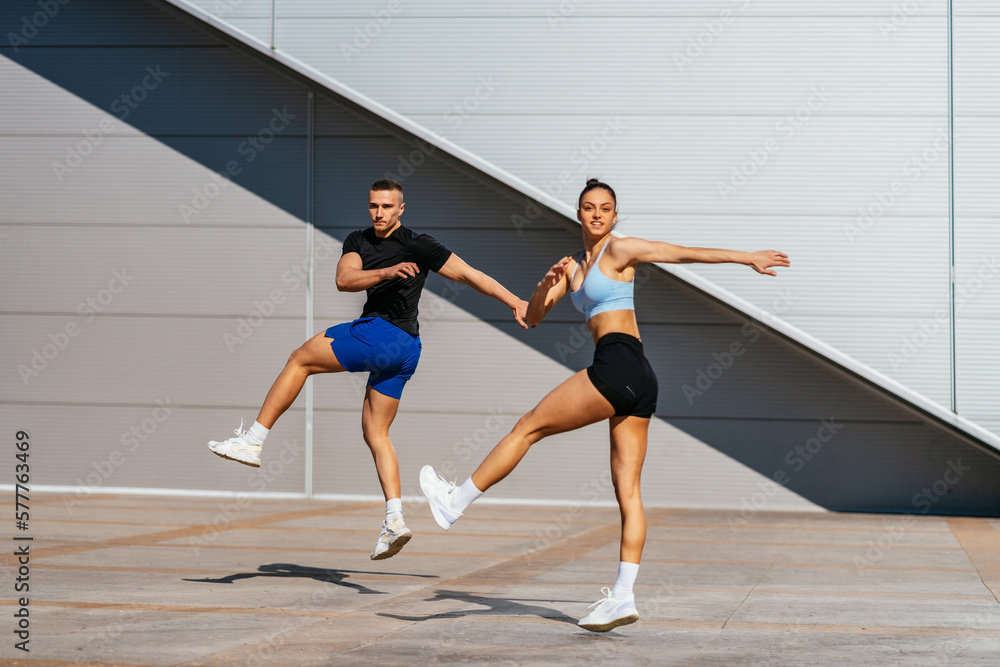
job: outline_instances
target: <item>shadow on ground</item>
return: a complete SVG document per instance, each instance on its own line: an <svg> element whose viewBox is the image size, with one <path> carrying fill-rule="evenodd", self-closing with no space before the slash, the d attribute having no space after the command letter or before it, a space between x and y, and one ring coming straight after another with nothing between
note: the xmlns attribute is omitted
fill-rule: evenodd
<svg viewBox="0 0 1000 667"><path fill-rule="evenodd" d="M422 578L439 578L435 575L429 575L387 572L370 572L309 567L287 563L275 563L260 565L257 572L250 572L238 573L215 579L210 578L198 579L182 579L190 582L231 584L239 580L263 577L274 578L306 578L321 582L326 582L356 590L360 594L388 594L383 591L377 591L347 580L353 574L362 574Z"/></svg>
<svg viewBox="0 0 1000 667"><path fill-rule="evenodd" d="M454 600L486 607L481 609L453 611L423 616L402 615L387 613L377 613L377 615L399 620L419 622L423 621L462 618L468 616L487 615L510 616L533 616L575 625L578 619L566 615L549 607L523 603L528 602L560 602L556 600L521 600L481 596L459 591L438 590L433 597L427 599L428 602L447 600ZM574 600L565 602L579 602Z"/></svg>

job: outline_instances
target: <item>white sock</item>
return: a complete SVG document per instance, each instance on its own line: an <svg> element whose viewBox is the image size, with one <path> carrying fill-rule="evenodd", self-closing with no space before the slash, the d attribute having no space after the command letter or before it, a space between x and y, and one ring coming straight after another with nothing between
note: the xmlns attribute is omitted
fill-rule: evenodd
<svg viewBox="0 0 1000 667"><path fill-rule="evenodd" d="M269 432L269 429L262 426L259 422L255 421L254 423L248 431L245 439L252 444L263 445Z"/></svg>
<svg viewBox="0 0 1000 667"><path fill-rule="evenodd" d="M394 498L386 501L386 523L388 524L397 519L403 519L402 511L401 498Z"/></svg>
<svg viewBox="0 0 1000 667"><path fill-rule="evenodd" d="M612 597L618 599L622 599L626 598L633 593L632 589L639 569L639 564L626 562L620 562L616 581L612 590Z"/></svg>
<svg viewBox="0 0 1000 667"><path fill-rule="evenodd" d="M461 486L457 488L451 499L451 505L453 510L460 513L464 513L467 508L484 493L475 486L470 476Z"/></svg>

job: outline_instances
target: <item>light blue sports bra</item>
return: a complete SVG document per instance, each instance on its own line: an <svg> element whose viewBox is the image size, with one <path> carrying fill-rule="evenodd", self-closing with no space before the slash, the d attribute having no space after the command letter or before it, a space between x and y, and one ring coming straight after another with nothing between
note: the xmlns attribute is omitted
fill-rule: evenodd
<svg viewBox="0 0 1000 667"><path fill-rule="evenodd" d="M608 240L602 248L597 258L592 264L580 288L576 291L570 291L571 299L577 310L584 313L588 321L595 315L603 312L615 310L634 310L634 302L633 297L634 285L632 281L626 282L615 280L607 277L600 271L599 264L601 257L612 240ZM581 254L570 280L571 285L585 253L585 249Z"/></svg>

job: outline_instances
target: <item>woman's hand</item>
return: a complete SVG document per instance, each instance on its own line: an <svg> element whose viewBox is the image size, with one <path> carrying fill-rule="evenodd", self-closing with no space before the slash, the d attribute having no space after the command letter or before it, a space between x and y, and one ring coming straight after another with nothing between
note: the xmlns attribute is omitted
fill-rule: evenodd
<svg viewBox="0 0 1000 667"><path fill-rule="evenodd" d="M786 267L791 266L787 254L772 250L750 252L746 264L759 273L774 276L778 274L769 267Z"/></svg>
<svg viewBox="0 0 1000 667"><path fill-rule="evenodd" d="M573 260L569 255L560 260L549 269L539 284L543 289L547 290L559 284L565 277L568 265Z"/></svg>

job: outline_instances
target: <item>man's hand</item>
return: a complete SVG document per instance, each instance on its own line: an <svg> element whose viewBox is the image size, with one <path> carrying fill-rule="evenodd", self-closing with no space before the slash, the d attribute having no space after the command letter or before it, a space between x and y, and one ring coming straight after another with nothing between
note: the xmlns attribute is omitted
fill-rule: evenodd
<svg viewBox="0 0 1000 667"><path fill-rule="evenodd" d="M747 264L756 271L761 274L776 276L776 272L770 269L770 267L789 267L790 263L787 255L778 251L769 250L749 253L749 260Z"/></svg>
<svg viewBox="0 0 1000 667"><path fill-rule="evenodd" d="M528 329L528 325L525 321L528 306L528 302L520 299L518 305L512 309L514 318L523 329Z"/></svg>
<svg viewBox="0 0 1000 667"><path fill-rule="evenodd" d="M402 262L393 266L380 269L380 280L388 280L394 278L402 278L404 279L413 277L420 272L418 265L412 262Z"/></svg>

